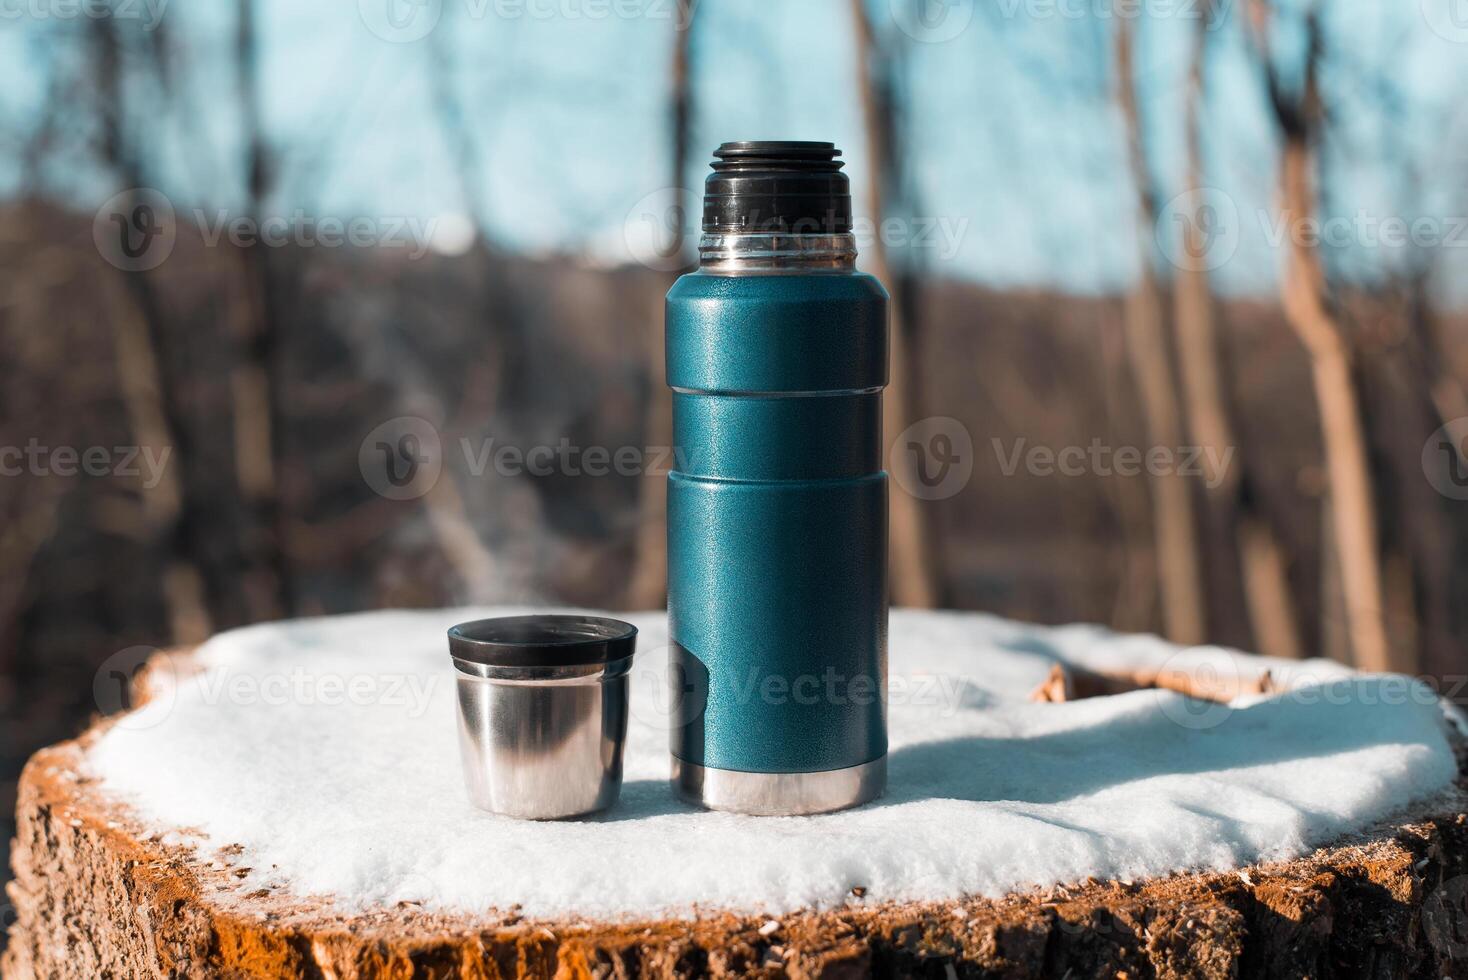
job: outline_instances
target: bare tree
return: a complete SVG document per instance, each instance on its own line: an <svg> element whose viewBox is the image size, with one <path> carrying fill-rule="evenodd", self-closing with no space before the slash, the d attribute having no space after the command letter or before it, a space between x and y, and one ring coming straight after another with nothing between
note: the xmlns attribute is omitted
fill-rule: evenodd
<svg viewBox="0 0 1468 980"><path fill-rule="evenodd" d="M287 515L281 491L285 423L283 387L282 314L284 283L267 247L260 240L237 249L243 283L240 310L241 351L229 379L233 399L236 478L243 501L250 507L260 533L243 537L254 542L246 559L252 581L244 582L251 620L291 614L295 606L288 538ZM235 67L244 151L246 214L257 229L262 226L264 205L273 188L275 167L265 136L260 104L259 54L254 0L236 0Z"/></svg>
<svg viewBox="0 0 1468 980"><path fill-rule="evenodd" d="M627 586L626 603L634 608L659 608L666 604L667 578L667 481L661 473L643 473L634 569ZM694 114L693 65L693 37L696 11L695 0L678 0L673 49L669 75L670 167L670 186L676 196L670 207L681 209L688 195L680 193L688 171ZM646 352L649 383L644 424L644 439L648 446L672 445L671 394L663 382L665 371L662 317L650 316ZM668 223L670 236L663 248L664 258L681 258L687 245L685 238L686 216L676 212Z"/></svg>
<svg viewBox="0 0 1468 980"><path fill-rule="evenodd" d="M1154 446L1177 447L1183 444L1181 402L1172 370L1152 241L1159 211L1148 172L1133 62L1132 18L1118 18L1115 49L1117 98L1126 128L1129 165L1138 200L1138 281L1124 298L1123 316L1129 356L1137 384L1149 441ZM1181 643L1201 643L1206 636L1205 605L1193 504L1189 487L1182 474L1171 472L1154 475L1151 482L1154 531L1164 629L1168 638Z"/></svg>
<svg viewBox="0 0 1468 980"><path fill-rule="evenodd" d="M1196 445L1212 449L1206 460L1229 459L1219 472L1208 472L1206 482L1210 524L1218 538L1235 540L1243 582L1243 594L1257 651L1278 656L1299 657L1302 653L1297 620L1286 571L1288 562L1272 522L1259 504L1258 491L1251 485L1248 463L1232 419L1226 367L1217 335L1204 230L1203 168L1201 111L1205 100L1209 37L1217 8L1210 2L1203 4L1194 32L1185 104L1185 157L1184 194L1193 212L1182 215L1182 241L1173 286L1173 315L1190 435Z"/></svg>
<svg viewBox="0 0 1468 980"><path fill-rule="evenodd" d="M1319 408L1328 482L1329 527L1336 552L1345 618L1355 662L1367 670L1410 670L1414 665L1388 642L1384 619L1383 575L1379 549L1377 505L1369 468L1367 441L1350 340L1336 317L1319 250L1300 234L1288 233L1281 291L1286 316L1311 360L1313 388ZM1270 33L1275 10L1268 0L1251 0L1250 12L1252 45L1267 89L1274 124L1282 143L1279 178L1280 216L1286 232L1306 226L1317 215L1317 151L1325 118L1318 76L1325 49L1317 11L1305 14L1306 47L1301 79L1294 85L1283 78L1270 49Z"/></svg>
<svg viewBox="0 0 1468 980"><path fill-rule="evenodd" d="M892 54L884 40L877 36L863 0L850 0L856 45L858 87L863 113L868 168L867 197L871 216L877 227L890 212L894 190L900 185L900 168L897 111ZM907 454L890 452L891 446L908 425L914 414L913 332L905 314L910 308L880 235L875 235L866 253L869 270L887 286L891 299L889 382L883 397L884 446L890 467L913 465ZM940 603L938 571L919 500L895 487L890 494L889 529L892 600L900 605L934 607Z"/></svg>
<svg viewBox="0 0 1468 980"><path fill-rule="evenodd" d="M117 306L114 341L117 345L120 394L140 445L168 446L172 449L173 470L143 500L150 531L162 541L166 556L163 589L174 639L184 642L201 640L211 630L224 586L200 554L206 520L198 493L193 492L191 474L197 467L194 434L174 380L169 326L149 272L120 272L122 288L130 302ZM100 134L99 156L125 188L137 189L149 186L140 149L131 138L123 70L123 19L112 16L92 19L88 29ZM135 217L149 204L135 198L125 203L124 214Z"/></svg>
<svg viewBox="0 0 1468 980"><path fill-rule="evenodd" d="M1468 512L1423 481L1420 446L1437 428L1468 414L1468 390L1453 356L1455 346L1435 289L1446 269L1441 262L1454 251L1415 236L1409 247L1382 251L1378 273L1339 306L1343 325L1359 352L1355 363L1372 453L1374 485L1377 492L1388 641L1395 647L1417 650L1420 669L1430 673L1454 670L1460 655L1465 609L1453 599L1468 589L1468 566L1455 559L1468 548ZM1450 209L1436 210L1428 184L1433 177L1446 173L1458 187L1466 160L1452 138L1436 140L1430 157L1414 152L1411 133L1427 125L1433 133L1453 133L1452 117L1460 104L1450 101L1424 122L1423 101L1400 72L1398 58L1411 34L1410 20L1395 30L1379 30L1374 46L1379 58L1352 57L1353 51L1332 52L1332 57L1350 66L1351 87L1339 99L1352 98L1351 111L1359 125L1330 133L1334 145L1356 140L1392 174L1401 215L1420 221L1463 212L1461 192L1448 197ZM1368 135L1360 120L1376 121L1376 130ZM1439 442L1434 449L1452 453L1453 446ZM1458 446L1458 463L1468 460Z"/></svg>

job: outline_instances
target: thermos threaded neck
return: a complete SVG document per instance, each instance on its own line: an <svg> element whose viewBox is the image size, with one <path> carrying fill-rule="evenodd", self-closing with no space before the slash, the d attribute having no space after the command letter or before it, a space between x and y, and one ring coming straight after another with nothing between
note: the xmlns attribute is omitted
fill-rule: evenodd
<svg viewBox="0 0 1468 980"><path fill-rule="evenodd" d="M839 271L853 269L856 254L849 178L842 171L841 151L832 143L799 141L741 141L724 143L716 150L711 172L705 182L700 249L701 267L718 272Z"/></svg>
<svg viewBox="0 0 1468 980"><path fill-rule="evenodd" d="M852 231L851 189L834 143L793 141L742 141L724 143L716 150L711 172L706 179L702 223L704 233L765 233L835 235Z"/></svg>

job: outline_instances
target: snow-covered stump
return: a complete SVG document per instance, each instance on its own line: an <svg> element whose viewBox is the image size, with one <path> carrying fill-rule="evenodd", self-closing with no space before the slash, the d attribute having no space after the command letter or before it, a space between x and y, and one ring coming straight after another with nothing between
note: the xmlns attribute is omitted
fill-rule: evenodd
<svg viewBox="0 0 1468 980"><path fill-rule="evenodd" d="M432 977L690 975L725 972L799 976L893 974L1043 976L1468 976L1468 840L1451 727L1428 689L1401 679L1356 676L1332 664L1269 662L1082 627L1043 629L976 615L893 613L890 790L879 803L840 815L779 819L707 814L678 804L666 784L666 716L657 699L666 629L661 616L642 616L623 804L598 820L521 823L472 810L460 786L445 627L496 609L305 620L224 634L189 655L157 658L144 679L149 702L31 760L21 783L6 976ZM1275 693L1242 694L1225 704L1152 689L1040 704L1029 698L1058 662L1080 675L1202 677L1215 689L1245 691L1267 664Z"/></svg>

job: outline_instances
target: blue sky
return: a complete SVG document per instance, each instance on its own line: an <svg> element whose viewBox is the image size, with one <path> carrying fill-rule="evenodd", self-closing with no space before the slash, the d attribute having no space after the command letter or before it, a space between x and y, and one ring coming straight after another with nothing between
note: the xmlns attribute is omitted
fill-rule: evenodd
<svg viewBox="0 0 1468 980"><path fill-rule="evenodd" d="M668 199L667 72L674 31L674 0L260 0L264 124L281 169L272 212L454 219L469 212L497 243L534 252L568 252L614 264L635 254L638 210ZM932 0L928 22L912 20L913 0L871 0L872 22L904 52L908 82L907 148L915 188L913 230L947 243L919 253L932 269L998 286L1107 291L1125 285L1137 271L1135 211L1114 95L1111 56L1120 0ZM1468 120L1453 103L1468 77L1468 16L1453 20L1455 0L1322 0L1320 7L1334 58L1325 86L1339 110L1327 164L1332 204L1342 218L1365 209L1366 219L1463 214ZM844 149L855 188L864 187L865 163L849 8L846 0L702 0L695 7L696 155L682 185L697 190L711 149L726 138L832 139ZM141 24L154 3L178 61L169 99L136 85L151 180L180 206L238 207L242 195L238 109L230 58L235 4L194 0L130 0ZM1238 26L1242 0L1221 0L1230 16L1209 36L1211 92L1204 110L1206 177L1237 214L1237 250L1213 275L1221 291L1270 291L1277 257L1268 242L1276 153L1255 69ZM0 18L0 65L10 67L0 91L0 193L16 191L14 156L46 95L46 79L79 56L84 18L60 14L68 0L7 0ZM1182 92L1199 0L1141 0L1146 15L1135 20L1150 162L1164 201L1181 188ZM117 189L79 153L52 163L47 192L93 207ZM1351 275L1368 276L1399 259L1404 250L1351 246L1335 250L1332 261ZM446 127L435 91L449 91L464 124ZM1278 37L1282 63L1300 42L1286 15ZM1384 107L1376 76L1391 77L1402 104ZM1402 191L1408 170L1421 178L1413 195ZM457 166L462 145L471 147L473 168Z"/></svg>

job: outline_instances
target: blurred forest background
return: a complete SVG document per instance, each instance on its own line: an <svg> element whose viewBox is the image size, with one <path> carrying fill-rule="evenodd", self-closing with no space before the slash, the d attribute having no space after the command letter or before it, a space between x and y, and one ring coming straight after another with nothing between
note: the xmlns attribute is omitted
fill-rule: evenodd
<svg viewBox="0 0 1468 980"><path fill-rule="evenodd" d="M661 296L696 253L696 200L712 148L730 138L831 139L843 148L866 229L862 261L895 295L894 379L888 396L895 602L980 609L1041 622L1091 621L1284 656L1318 656L1453 681L1468 669L1468 119L1468 6L1461 0L814 0L782 5L713 0L217 0L25 0L0 12L0 815L12 813L18 769L36 747L75 734L97 710L98 665L127 647L194 643L217 629L277 617L499 599L643 609L663 603L662 496L669 405L661 374ZM630 449L651 466L485 465L500 448ZM969 476L930 489L917 468L944 459ZM1177 463L1125 475L1125 448Z"/></svg>

